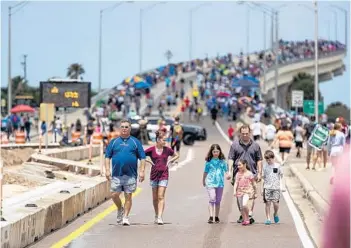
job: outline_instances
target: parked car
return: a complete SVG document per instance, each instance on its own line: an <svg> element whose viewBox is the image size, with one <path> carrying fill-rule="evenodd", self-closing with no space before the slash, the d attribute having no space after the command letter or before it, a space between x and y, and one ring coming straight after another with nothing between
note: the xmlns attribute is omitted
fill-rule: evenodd
<svg viewBox="0 0 351 248"><path fill-rule="evenodd" d="M200 126L194 125L185 124L181 123L181 125L183 128L184 132L183 139L183 143L186 145L193 145L195 141L206 140L207 138L207 132L205 128ZM149 116L147 117L148 121L147 128L149 136L149 139L154 140L155 138L155 133L158 129L158 120L161 118L158 116ZM131 135L135 137L139 137L139 126L138 122L139 118L138 117L136 118L132 118L131 121L132 125L131 126ZM174 119L171 117L165 117L167 131L170 131L170 129L174 122Z"/></svg>

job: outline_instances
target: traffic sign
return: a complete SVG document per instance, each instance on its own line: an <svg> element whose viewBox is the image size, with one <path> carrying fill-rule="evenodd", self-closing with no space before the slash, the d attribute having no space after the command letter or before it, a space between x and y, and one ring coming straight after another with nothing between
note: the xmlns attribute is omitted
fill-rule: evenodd
<svg viewBox="0 0 351 248"><path fill-rule="evenodd" d="M321 125L317 124L313 130L313 131L308 141L309 145L320 151L325 144L327 143L329 136L329 130L328 128Z"/></svg>
<svg viewBox="0 0 351 248"><path fill-rule="evenodd" d="M315 108L314 107L314 100L304 100L303 103L303 112L308 115L314 115ZM324 103L323 101L319 101L318 110L319 115L323 114L324 112Z"/></svg>
<svg viewBox="0 0 351 248"><path fill-rule="evenodd" d="M299 90L293 90L292 93L292 107L303 107L304 96L304 92Z"/></svg>

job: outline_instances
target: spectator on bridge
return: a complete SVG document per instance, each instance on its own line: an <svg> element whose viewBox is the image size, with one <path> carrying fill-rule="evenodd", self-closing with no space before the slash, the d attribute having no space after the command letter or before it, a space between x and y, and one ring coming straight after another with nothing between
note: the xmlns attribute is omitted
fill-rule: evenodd
<svg viewBox="0 0 351 248"><path fill-rule="evenodd" d="M113 140L107 147L105 155L106 160L105 163L106 177L111 183L112 200L118 208L117 217L117 223L121 223L124 225L129 226L129 216L132 204L132 194L137 190L138 164L138 160L140 160L139 173L139 182L143 182L145 175L145 159L146 157L142 145L138 139L130 136L131 128L131 123L127 120L122 120L120 124L121 134L118 138ZM123 207L120 196L123 191L124 193L125 202ZM111 160L112 158L112 174L110 168Z"/></svg>
<svg viewBox="0 0 351 248"><path fill-rule="evenodd" d="M165 204L165 195L166 189L168 185L169 175L169 165L179 158L179 155L170 148L166 146L167 139L165 134L156 131L156 145L149 148L145 150L145 154L147 158L146 161L151 164L150 179L150 184L152 188L153 201L153 205L155 213L155 218L154 223L160 225L164 225L163 219L163 215ZM171 158L169 161L169 156Z"/></svg>
<svg viewBox="0 0 351 248"><path fill-rule="evenodd" d="M214 223L212 222L219 223L220 221L219 216L220 210L220 206L222 198L224 186L224 179L230 180L230 177L227 164L225 160L225 157L219 145L217 144L212 144L206 158L206 162L204 171L203 176L203 186L207 188L207 190L209 197L209 214L210 216L208 222L210 224Z"/></svg>
<svg viewBox="0 0 351 248"><path fill-rule="evenodd" d="M239 139L233 141L232 145L231 145L228 157L228 164L230 169L233 173L232 178L232 185L236 184L235 183L235 177L238 171L238 167L239 161L243 159L248 161L249 166L251 171L255 176L257 181L260 182L262 173L262 156L261 149L258 143L257 143L251 139L251 131L250 126L246 125L242 125L239 129ZM250 217L250 223L254 223L253 214L254 205L253 203L249 213ZM241 214L237 222L241 224L243 217ZM237 203L239 211L241 210L240 205L238 200Z"/></svg>
<svg viewBox="0 0 351 248"><path fill-rule="evenodd" d="M334 128L330 133L330 134L327 146L328 154L330 156L332 165L332 176L330 180L331 185L333 182L336 168L339 164L340 162L339 161L343 154L346 141L346 139L344 133L340 130L342 130L342 127L340 123L335 123Z"/></svg>

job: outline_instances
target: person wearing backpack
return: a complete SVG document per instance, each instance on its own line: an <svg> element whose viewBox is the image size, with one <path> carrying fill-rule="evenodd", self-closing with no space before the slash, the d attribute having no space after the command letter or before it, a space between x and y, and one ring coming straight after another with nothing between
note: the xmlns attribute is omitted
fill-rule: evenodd
<svg viewBox="0 0 351 248"><path fill-rule="evenodd" d="M179 118L178 115L175 119L174 123L170 130L171 138L171 148L179 154L184 131L182 126L181 126L179 122Z"/></svg>

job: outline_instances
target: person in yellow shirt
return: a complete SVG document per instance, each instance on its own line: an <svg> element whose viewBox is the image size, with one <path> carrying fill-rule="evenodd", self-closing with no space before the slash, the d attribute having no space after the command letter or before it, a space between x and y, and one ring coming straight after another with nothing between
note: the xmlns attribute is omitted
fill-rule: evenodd
<svg viewBox="0 0 351 248"><path fill-rule="evenodd" d="M193 91L192 93L195 105L198 103L199 92L197 88L196 89L194 86Z"/></svg>

